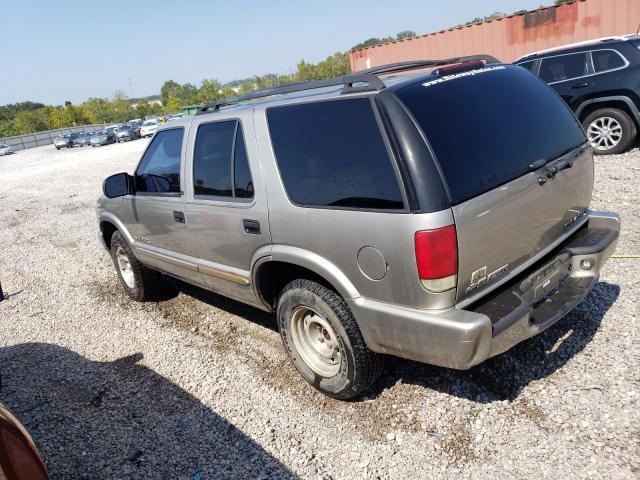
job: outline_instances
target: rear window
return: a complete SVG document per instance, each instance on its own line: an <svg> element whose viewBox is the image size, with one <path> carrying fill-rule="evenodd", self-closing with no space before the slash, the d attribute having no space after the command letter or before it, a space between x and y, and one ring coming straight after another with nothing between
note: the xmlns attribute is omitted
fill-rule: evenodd
<svg viewBox="0 0 640 480"><path fill-rule="evenodd" d="M618 52L614 50L597 50L591 52L594 66L595 72L604 72L610 70L617 69L625 66L626 62Z"/></svg>
<svg viewBox="0 0 640 480"><path fill-rule="evenodd" d="M541 159L553 159L585 142L585 135L569 109L552 90L526 71L515 66L499 66L456 75L449 75L447 79L416 83L399 89L395 92L412 113L428 140L437 158L449 187L453 202L457 203L503 184L527 172L530 164Z"/></svg>
<svg viewBox="0 0 640 480"><path fill-rule="evenodd" d="M519 63L518 65L530 71L532 71L535 63L535 60L531 60L533 61L522 62L524 63Z"/></svg>
<svg viewBox="0 0 640 480"><path fill-rule="evenodd" d="M269 108L267 114L271 137L280 173L288 195L292 202L306 206L345 207L377 210L384 209L403 209L403 203L399 185L369 98L327 101Z"/></svg>

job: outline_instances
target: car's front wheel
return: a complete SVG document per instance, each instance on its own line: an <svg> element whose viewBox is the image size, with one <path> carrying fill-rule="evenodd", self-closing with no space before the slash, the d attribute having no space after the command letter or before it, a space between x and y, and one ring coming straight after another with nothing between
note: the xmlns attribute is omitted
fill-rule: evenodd
<svg viewBox="0 0 640 480"><path fill-rule="evenodd" d="M373 384L382 371L384 357L369 350L351 311L345 301L334 291L316 282L305 279L298 279L289 283L283 290L278 300L277 315L280 334L288 354L296 368L306 381L325 394L338 399L347 399L357 396Z"/></svg>
<svg viewBox="0 0 640 480"><path fill-rule="evenodd" d="M604 108L593 112L586 117L583 122L584 127L595 154L616 154L624 152L629 146L636 136L636 127L633 121L625 111L614 108Z"/></svg>
<svg viewBox="0 0 640 480"><path fill-rule="evenodd" d="M119 278L122 285L128 296L134 300L141 302L157 299L166 289L166 283L161 274L144 266L135 256L128 243L120 231L116 231L113 235L111 241L111 256Z"/></svg>

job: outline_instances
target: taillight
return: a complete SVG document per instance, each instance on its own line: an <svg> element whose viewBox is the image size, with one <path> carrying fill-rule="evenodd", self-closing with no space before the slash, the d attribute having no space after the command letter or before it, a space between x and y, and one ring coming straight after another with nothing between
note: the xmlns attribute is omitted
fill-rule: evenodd
<svg viewBox="0 0 640 480"><path fill-rule="evenodd" d="M438 293L446 291L456 287L457 281L457 242L455 226L451 225L446 227L430 230L419 231L415 233L415 251L418 273L423 287L428 291Z"/></svg>

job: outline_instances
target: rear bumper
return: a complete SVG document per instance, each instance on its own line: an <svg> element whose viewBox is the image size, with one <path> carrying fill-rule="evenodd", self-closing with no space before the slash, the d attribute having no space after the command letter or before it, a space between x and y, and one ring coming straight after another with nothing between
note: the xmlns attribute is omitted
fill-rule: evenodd
<svg viewBox="0 0 640 480"><path fill-rule="evenodd" d="M373 351L390 354L426 363L457 369L467 369L491 357L506 351L518 343L541 332L561 319L581 301L596 284L602 267L615 250L621 223L617 215L609 212L590 212L586 227L536 264L507 284L469 307L432 311L405 308L361 298L348 301L368 345Z"/></svg>

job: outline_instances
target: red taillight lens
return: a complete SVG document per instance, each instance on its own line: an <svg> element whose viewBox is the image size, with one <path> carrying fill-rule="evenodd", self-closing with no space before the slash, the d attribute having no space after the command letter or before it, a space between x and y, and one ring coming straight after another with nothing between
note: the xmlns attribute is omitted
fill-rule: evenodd
<svg viewBox="0 0 640 480"><path fill-rule="evenodd" d="M457 274L457 242L455 226L451 225L446 227L432 230L419 231L415 233L415 252L418 272L420 280L426 280L439 279L452 276Z"/></svg>

